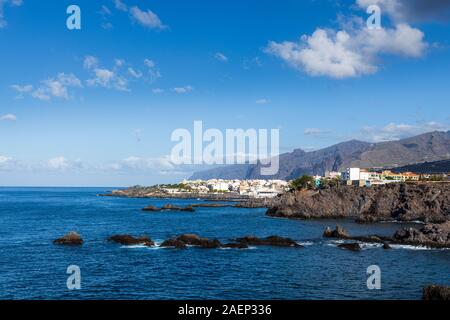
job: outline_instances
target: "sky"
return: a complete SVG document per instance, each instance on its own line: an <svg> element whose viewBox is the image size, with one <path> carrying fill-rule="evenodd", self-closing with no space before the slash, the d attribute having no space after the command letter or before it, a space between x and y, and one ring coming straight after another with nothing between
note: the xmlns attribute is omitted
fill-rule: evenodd
<svg viewBox="0 0 450 320"><path fill-rule="evenodd" d="M280 129L280 153L299 148L309 151L352 139L376 142L399 139L430 131L450 129L449 103L450 99L450 0L341 0L279 1L257 0L231 1L201 0L148 0L63 1L0 0L0 186L123 186L175 182L188 176L198 168L174 165L168 158L174 145L170 135L178 128L193 129L194 121L201 120L205 128ZM80 7L81 30L69 30L66 25L68 5ZM370 15L365 10L375 3L380 9L381 29L369 29L366 22Z"/></svg>

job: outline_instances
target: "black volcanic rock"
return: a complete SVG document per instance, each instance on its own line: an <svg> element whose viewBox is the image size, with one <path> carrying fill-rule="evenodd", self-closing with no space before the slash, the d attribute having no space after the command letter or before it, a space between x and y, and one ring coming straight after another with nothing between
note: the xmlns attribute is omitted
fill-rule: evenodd
<svg viewBox="0 0 450 320"><path fill-rule="evenodd" d="M168 239L161 243L160 247L171 247L179 249L186 249L186 244L182 241L175 239Z"/></svg>
<svg viewBox="0 0 450 320"><path fill-rule="evenodd" d="M350 238L350 236L345 229L338 225L337 225L335 230L331 230L328 226L326 229L323 234L323 237L333 238L344 239Z"/></svg>
<svg viewBox="0 0 450 320"><path fill-rule="evenodd" d="M429 285L423 288L423 300L427 300L428 301L432 300L443 301L450 301L450 288L449 286Z"/></svg>
<svg viewBox="0 0 450 320"><path fill-rule="evenodd" d="M393 237L394 241L407 244L428 246L435 247L450 247L450 221L440 224L428 224L419 229L413 228L404 228L396 232Z"/></svg>
<svg viewBox="0 0 450 320"><path fill-rule="evenodd" d="M82 245L83 243L83 241L81 237L77 232L71 231L63 236L63 237L56 239L52 242L55 244L62 245Z"/></svg>
<svg viewBox="0 0 450 320"><path fill-rule="evenodd" d="M450 217L450 183L393 183L388 185L374 186L369 188L339 185L322 190L301 190L286 193L279 197L271 199L270 203L266 203L268 209L266 214L270 216L279 217L304 219L323 218L354 218L359 222L396 221L420 221L434 223L446 222Z"/></svg>
<svg viewBox="0 0 450 320"><path fill-rule="evenodd" d="M155 244L154 243L151 239L146 236L136 237L138 238L132 237L134 236L123 234L125 235L114 235L108 238L108 241L118 243L122 245L139 245L141 244L147 246L152 246Z"/></svg>
<svg viewBox="0 0 450 320"><path fill-rule="evenodd" d="M237 238L236 241L238 243L242 243L248 245L262 245L271 246L292 247L303 247L293 240L289 238L285 238L277 236L271 236L264 238L260 238L253 236L248 236L241 238Z"/></svg>
<svg viewBox="0 0 450 320"><path fill-rule="evenodd" d="M221 247L221 244L219 240L215 239L211 240L207 238L203 238L195 234L184 234L177 237L176 240L180 241L186 244L187 245L197 246L203 248L217 248Z"/></svg>

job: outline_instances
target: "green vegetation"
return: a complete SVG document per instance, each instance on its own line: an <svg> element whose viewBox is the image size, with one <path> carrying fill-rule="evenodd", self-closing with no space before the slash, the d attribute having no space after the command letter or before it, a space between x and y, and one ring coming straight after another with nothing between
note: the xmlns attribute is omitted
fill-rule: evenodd
<svg viewBox="0 0 450 320"><path fill-rule="evenodd" d="M315 188L315 180L313 177L306 175L304 175L296 179L291 182L291 188L295 190L306 189L311 189Z"/></svg>

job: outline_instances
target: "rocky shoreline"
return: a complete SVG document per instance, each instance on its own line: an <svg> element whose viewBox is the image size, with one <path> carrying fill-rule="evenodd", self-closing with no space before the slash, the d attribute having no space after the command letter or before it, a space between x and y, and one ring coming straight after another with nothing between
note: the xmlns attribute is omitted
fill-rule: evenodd
<svg viewBox="0 0 450 320"><path fill-rule="evenodd" d="M107 197L139 198L173 199L199 199L211 201L223 201L234 202L247 201L253 199L248 196L244 196L234 192L226 193L208 193L190 192L170 193L164 192L159 189L151 187L145 187L137 186L124 189L113 190L109 193L103 194L98 194L98 196Z"/></svg>
<svg viewBox="0 0 450 320"><path fill-rule="evenodd" d="M408 245L442 249L446 248L450 248L450 221L439 224L427 224L420 228L403 228L398 230L391 236L370 235L356 236L351 236L348 232L338 225L334 231L327 227L323 234L323 237L354 241L353 243L347 243L341 246L344 248L357 250L355 245L359 245L359 243L378 243L385 249L390 249L392 245ZM350 244L355 246L351 248Z"/></svg>
<svg viewBox="0 0 450 320"><path fill-rule="evenodd" d="M426 223L441 223L450 220L450 183L394 183L385 185L366 188L341 185L319 190L299 190L286 193L278 197L264 202L250 200L241 204L245 206L268 206L267 216L280 217L298 219L352 218L361 223L369 223L387 221L400 221L405 222L418 221Z"/></svg>

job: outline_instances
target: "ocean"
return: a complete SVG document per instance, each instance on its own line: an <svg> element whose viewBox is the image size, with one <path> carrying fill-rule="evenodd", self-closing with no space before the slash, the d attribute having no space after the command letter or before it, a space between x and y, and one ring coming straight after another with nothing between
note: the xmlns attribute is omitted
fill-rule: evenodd
<svg viewBox="0 0 450 320"><path fill-rule="evenodd" d="M397 246L390 250L366 244L361 252L354 252L337 248L338 241L321 237L325 227L340 224L353 235L377 234L392 235L397 229L408 225L397 223L385 223L361 225L348 220L326 220L306 221L282 219L266 217L264 209L218 208L196 208L196 212L142 212L142 207L149 205L160 206L167 203L185 205L202 201L198 200L132 199L126 198L100 197L96 194L108 192L111 188L0 188L0 299L421 299L423 286L432 283L450 285L450 250ZM158 243L168 238L185 233L194 233L226 242L232 238L254 235L261 237L276 235L293 238L305 248L251 247L247 249L202 249L191 247L186 250L137 246L123 246L105 241L110 235L127 233L136 236L145 234ZM73 230L81 234L86 243L77 247L53 245L52 241ZM81 290L67 289L67 268L71 265L79 266L81 273ZM381 290L369 290L367 286L367 267L377 265L381 271Z"/></svg>

